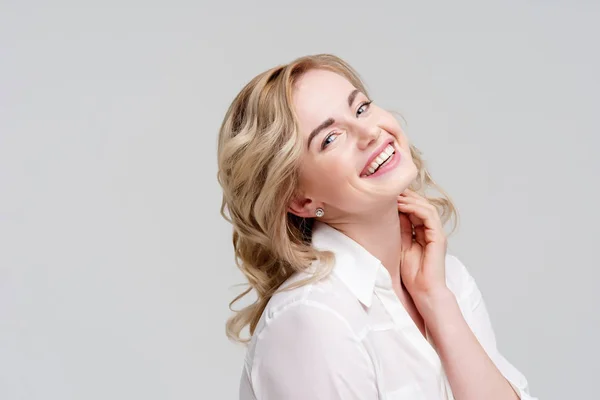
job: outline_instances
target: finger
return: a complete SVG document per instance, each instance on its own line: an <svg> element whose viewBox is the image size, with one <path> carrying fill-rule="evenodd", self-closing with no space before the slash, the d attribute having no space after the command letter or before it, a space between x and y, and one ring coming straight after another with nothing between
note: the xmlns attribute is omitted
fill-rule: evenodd
<svg viewBox="0 0 600 400"><path fill-rule="evenodd" d="M427 199L413 191L409 191L409 195L399 195L397 200L398 204L415 204L420 206L424 208L426 212L430 213L433 219L438 222L441 228L441 222L439 218L439 212L437 208Z"/></svg>
<svg viewBox="0 0 600 400"><path fill-rule="evenodd" d="M423 219L418 215L414 211L408 204L399 203L399 210L400 210L406 213L414 231L414 240L422 246L425 246L427 242L425 236L425 223ZM417 207L421 207L420 205L414 204L410 204L410 206Z"/></svg>
<svg viewBox="0 0 600 400"><path fill-rule="evenodd" d="M411 221L415 227L423 225L428 228L436 230L441 228L441 222L437 210L434 208L426 206L416 203L398 203L399 210L403 212L407 212L412 215Z"/></svg>
<svg viewBox="0 0 600 400"><path fill-rule="evenodd" d="M419 204L425 207L435 211L437 212L437 210L433 204L427 199L417 194L412 194L408 195L399 195L397 201L399 202L410 203L414 203Z"/></svg>
<svg viewBox="0 0 600 400"><path fill-rule="evenodd" d="M418 243L423 247L425 247L427 243L425 231L426 227L425 223L423 219L413 213L410 215L410 219L413 224L414 230L414 240Z"/></svg>
<svg viewBox="0 0 600 400"><path fill-rule="evenodd" d="M398 203L398 207L401 212L408 213L410 220L414 226L419 240L425 238L418 232L420 225L432 231L432 236L427 239L436 240L443 232L439 215L437 215L437 211L431 209L420 204L412 203ZM423 231L422 234L427 233Z"/></svg>
<svg viewBox="0 0 600 400"><path fill-rule="evenodd" d="M401 248L403 252L410 249L412 245L412 232L413 228L408 215L403 213L399 213L400 220L401 236Z"/></svg>
<svg viewBox="0 0 600 400"><path fill-rule="evenodd" d="M411 205L414 206L419 207L421 208L425 206L425 205L421 203L418 199L410 197L406 197L400 196L397 202L399 207L404 205L405 206Z"/></svg>
<svg viewBox="0 0 600 400"><path fill-rule="evenodd" d="M416 193L403 192L398 196L398 200L415 201L428 201L422 197L415 194Z"/></svg>
<svg viewBox="0 0 600 400"><path fill-rule="evenodd" d="M407 188L407 189L400 194L409 197L418 198L416 197L421 197L418 193L413 190Z"/></svg>

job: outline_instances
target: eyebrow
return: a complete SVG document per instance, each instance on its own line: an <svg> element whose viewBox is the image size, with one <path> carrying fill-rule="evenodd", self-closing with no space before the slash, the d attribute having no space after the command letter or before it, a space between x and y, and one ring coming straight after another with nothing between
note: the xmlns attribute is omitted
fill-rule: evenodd
<svg viewBox="0 0 600 400"><path fill-rule="evenodd" d="M323 122L310 133L308 139L307 148L309 150L312 139L320 133L324 129L334 124L335 120L333 118L329 118ZM356 97L360 91L359 89L354 89L349 95L347 100L349 108L351 107Z"/></svg>

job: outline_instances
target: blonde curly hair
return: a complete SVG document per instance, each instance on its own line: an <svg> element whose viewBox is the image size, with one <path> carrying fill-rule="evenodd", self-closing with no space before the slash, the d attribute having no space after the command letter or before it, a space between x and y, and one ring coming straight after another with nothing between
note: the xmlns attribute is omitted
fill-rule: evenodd
<svg viewBox="0 0 600 400"><path fill-rule="evenodd" d="M315 261L320 261L315 274L284 289L289 290L321 279L329 275L333 267L333 253L311 248L311 231L314 218L300 218L288 212L288 205L294 197L298 182L298 173L303 141L292 105L293 86L305 72L312 69L325 69L339 74L368 96L368 92L359 75L347 62L332 54L318 54L298 58L290 63L274 67L253 78L237 95L228 109L220 128L218 140L218 179L223 191L220 213L233 227L233 245L236 264L245 276L249 287L231 301L228 308L235 313L226 321L226 335L232 341L244 344L248 343L269 300L287 279L297 272L304 271ZM436 206L444 224L454 215L453 233L458 223L458 213L448 195L433 181L417 148L411 144L410 151L419 173L409 188L420 193ZM258 298L253 303L237 311L232 306L254 289ZM441 193L441 197L427 197L424 191L431 187ZM248 325L250 336L242 339L241 332Z"/></svg>

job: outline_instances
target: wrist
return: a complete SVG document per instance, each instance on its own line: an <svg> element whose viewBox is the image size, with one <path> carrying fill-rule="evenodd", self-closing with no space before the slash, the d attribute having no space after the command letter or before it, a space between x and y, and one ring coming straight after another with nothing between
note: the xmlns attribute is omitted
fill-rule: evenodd
<svg viewBox="0 0 600 400"><path fill-rule="evenodd" d="M425 320L436 318L440 315L444 315L449 309L458 305L455 295L448 287L443 287L436 290L433 290L426 293L420 293L413 297L413 302Z"/></svg>

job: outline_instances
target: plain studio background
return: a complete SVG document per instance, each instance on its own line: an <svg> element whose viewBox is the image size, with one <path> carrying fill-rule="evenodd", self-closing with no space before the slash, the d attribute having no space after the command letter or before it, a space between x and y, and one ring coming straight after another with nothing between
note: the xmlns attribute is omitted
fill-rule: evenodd
<svg viewBox="0 0 600 400"><path fill-rule="evenodd" d="M533 394L544 400L590 398L596 392L599 345L598 245L600 216L598 209L598 108L600 104L599 5L581 1L477 2L296 2L288 7L279 2L121 2L2 2L0 14L0 399L236 399L244 349L227 341L223 330L230 300L243 288L232 286L243 281L233 262L230 227L218 214L222 194L216 180L216 139L219 125L233 96L257 73L301 55L331 52L349 61L365 79L376 102L405 116L407 135L423 152L434 177L453 197L463 218L459 231L450 240L450 249L470 268L485 296L502 353L527 376Z"/></svg>

